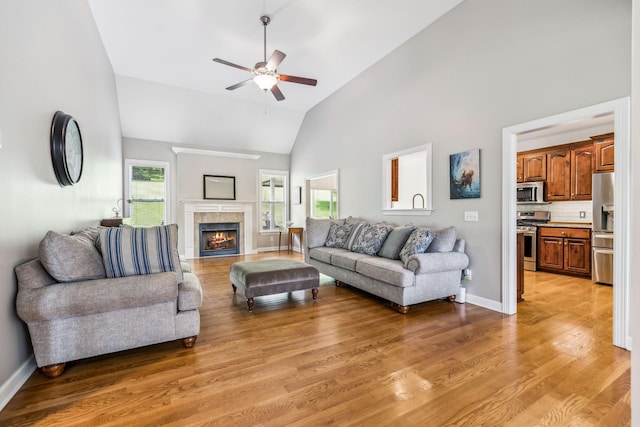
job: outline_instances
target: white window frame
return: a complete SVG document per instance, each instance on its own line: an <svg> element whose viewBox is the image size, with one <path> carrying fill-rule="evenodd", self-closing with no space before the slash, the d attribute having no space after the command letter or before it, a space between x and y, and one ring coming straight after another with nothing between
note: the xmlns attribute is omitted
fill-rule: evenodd
<svg viewBox="0 0 640 427"><path fill-rule="evenodd" d="M130 203L127 201L131 199L131 181L132 167L136 166L149 167L162 167L165 171L164 192L165 196L164 211L164 224L168 224L172 223L172 218L170 218L170 212L169 201L171 200L170 195L170 180L171 174L169 162L135 159L125 159L124 164L124 184L124 190L123 217L130 217Z"/></svg>
<svg viewBox="0 0 640 427"><path fill-rule="evenodd" d="M266 230L262 228L262 220L264 212L262 208L263 202L277 203L271 200L269 201L263 201L262 196L262 175L280 175L284 177L283 188L283 202L284 222L283 227L288 222L289 218L289 171L281 170L259 169L257 178L258 212L257 218L259 234L279 232L280 228L274 227L274 222L271 222L270 229Z"/></svg>

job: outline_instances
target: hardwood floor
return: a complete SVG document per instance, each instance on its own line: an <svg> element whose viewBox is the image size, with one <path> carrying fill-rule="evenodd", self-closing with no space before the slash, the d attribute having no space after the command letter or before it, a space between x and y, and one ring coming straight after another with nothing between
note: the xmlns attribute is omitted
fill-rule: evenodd
<svg viewBox="0 0 640 427"><path fill-rule="evenodd" d="M542 273L526 273L524 299L515 316L507 316L472 305L435 301L412 306L407 316L397 313L383 301L349 287L335 287L330 280L323 280L317 301L312 300L310 290L256 298L254 312L248 313L246 301L241 294L234 296L227 276L231 262L277 256L277 252L251 256L195 260L191 262L206 292L201 313L201 332L193 349L185 349L179 341L69 363L62 377L51 380L36 371L0 414L1 426L95 426L288 425L437 426L630 425L630 353L612 345L612 289L587 280Z"/></svg>

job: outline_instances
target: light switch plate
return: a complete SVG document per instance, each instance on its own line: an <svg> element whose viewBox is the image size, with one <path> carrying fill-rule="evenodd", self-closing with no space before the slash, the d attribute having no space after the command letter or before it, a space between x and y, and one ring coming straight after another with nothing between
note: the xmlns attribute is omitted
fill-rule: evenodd
<svg viewBox="0 0 640 427"><path fill-rule="evenodd" d="M479 221L478 212L479 211L465 211L464 214L464 221Z"/></svg>

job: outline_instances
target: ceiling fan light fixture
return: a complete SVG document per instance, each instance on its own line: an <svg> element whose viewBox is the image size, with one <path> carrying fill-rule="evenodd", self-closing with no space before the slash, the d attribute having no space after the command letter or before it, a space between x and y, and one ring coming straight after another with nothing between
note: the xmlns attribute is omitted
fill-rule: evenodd
<svg viewBox="0 0 640 427"><path fill-rule="evenodd" d="M277 82L276 76L269 74L256 74L253 78L253 82L261 89L266 91L271 89Z"/></svg>

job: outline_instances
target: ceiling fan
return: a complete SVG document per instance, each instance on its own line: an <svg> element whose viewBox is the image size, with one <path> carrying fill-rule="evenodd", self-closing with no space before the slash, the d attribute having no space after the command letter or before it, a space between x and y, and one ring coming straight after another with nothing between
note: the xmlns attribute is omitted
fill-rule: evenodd
<svg viewBox="0 0 640 427"><path fill-rule="evenodd" d="M278 102L286 99L277 85L277 80L308 85L312 86L316 86L318 80L307 78L299 77L277 73L277 68L287 55L279 50L275 50L267 61L266 54L266 28L270 21L269 16L262 16L259 20L263 23L264 31L264 61L256 63L253 69L238 65L219 58L214 58L213 61L249 72L253 74L251 78L226 88L228 90L234 90L247 84L253 81L259 87L266 92L269 89Z"/></svg>

